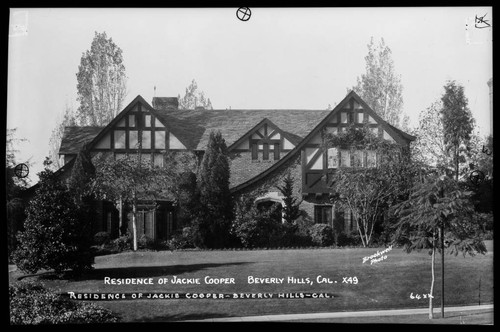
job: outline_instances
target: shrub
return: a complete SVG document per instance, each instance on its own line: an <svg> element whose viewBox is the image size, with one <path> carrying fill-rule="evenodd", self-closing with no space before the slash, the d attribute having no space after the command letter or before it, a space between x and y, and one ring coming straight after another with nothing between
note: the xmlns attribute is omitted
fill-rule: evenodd
<svg viewBox="0 0 500 332"><path fill-rule="evenodd" d="M110 234L107 232L99 232L95 234L93 238L94 244L98 245L102 245L107 244L110 240Z"/></svg>
<svg viewBox="0 0 500 332"><path fill-rule="evenodd" d="M64 298L45 288L41 284L32 282L21 282L9 285L10 319L11 324L17 325L24 324L30 325L35 324L60 324L83 323L106 323L117 322L120 320L118 316L109 310L96 305L92 303L74 302Z"/></svg>
<svg viewBox="0 0 500 332"><path fill-rule="evenodd" d="M183 234L175 234L168 240L167 241L167 245L168 249L173 250L183 249L186 248L187 244L187 242L184 237Z"/></svg>
<svg viewBox="0 0 500 332"><path fill-rule="evenodd" d="M345 246L359 246L362 242L359 234L354 232L344 233L346 232L340 232L338 236L336 245L344 247Z"/></svg>
<svg viewBox="0 0 500 332"><path fill-rule="evenodd" d="M24 226L24 231L19 233L18 238L19 242L18 247L13 256L14 263L24 272L35 273L42 269L53 270L60 275L67 269L71 269L76 274L92 268L93 258L91 251L91 241L89 217L91 213L89 206L85 201L80 206L76 203L72 194L65 185L58 180L50 170L46 170L39 173L40 179L39 186L26 211L27 217Z"/></svg>
<svg viewBox="0 0 500 332"><path fill-rule="evenodd" d="M131 248L131 242L132 242L131 238L128 233L127 235L123 235L115 239L110 242L111 249L115 249L118 253L123 251Z"/></svg>
<svg viewBox="0 0 500 332"><path fill-rule="evenodd" d="M154 249L155 243L154 243L155 241L149 237L145 235L142 235L139 239L137 244L139 249Z"/></svg>
<svg viewBox="0 0 500 332"><path fill-rule="evenodd" d="M328 246L333 244L333 231L331 227L329 225L325 224L313 224L309 229L310 236L313 243L318 246Z"/></svg>
<svg viewBox="0 0 500 332"><path fill-rule="evenodd" d="M260 211L253 203L253 198L247 197L242 197L237 203L235 213L235 219L232 224L231 229L231 233L238 238L244 247L261 247L278 246L283 235L282 233L281 220L277 220L275 212L276 206L268 210L264 210Z"/></svg>

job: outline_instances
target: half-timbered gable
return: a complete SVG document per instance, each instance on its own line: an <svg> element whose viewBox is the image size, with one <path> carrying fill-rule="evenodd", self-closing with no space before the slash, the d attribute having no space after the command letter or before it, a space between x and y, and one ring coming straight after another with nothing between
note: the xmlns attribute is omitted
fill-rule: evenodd
<svg viewBox="0 0 500 332"><path fill-rule="evenodd" d="M68 174L73 160L84 144L90 142L91 154L106 153L118 158L141 151L143 156L149 156L155 165L163 165L163 155L170 151L194 153L200 162L208 143L210 132L220 131L228 147L230 163L230 189L235 196L250 192L257 193L257 203L277 203L284 204L277 186L282 185L282 178L290 172L294 178L294 193L301 203L301 208L318 223L342 223L342 229L350 230L353 226L349 211L335 211L329 200L331 189L331 173L340 167L374 167L380 158L372 151L361 150L357 151L340 146L325 145L326 134L334 134L344 131L350 126L366 126L379 137L407 146L415 138L384 122L356 93L351 92L332 110L240 110L236 109L214 110L197 109L193 110L179 110L177 97L154 97L151 106L139 95L105 127L66 127L61 145L60 154L66 163L60 173ZM173 202L164 202L163 210L150 210L144 205L142 223L139 228L145 235L164 238L169 236L175 227Z"/></svg>

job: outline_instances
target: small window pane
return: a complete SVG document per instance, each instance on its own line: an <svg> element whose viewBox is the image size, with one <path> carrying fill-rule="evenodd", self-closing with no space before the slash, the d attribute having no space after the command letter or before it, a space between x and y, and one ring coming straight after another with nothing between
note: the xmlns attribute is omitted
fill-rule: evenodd
<svg viewBox="0 0 500 332"><path fill-rule="evenodd" d="M165 149L165 131L155 131L155 148L158 149Z"/></svg>
<svg viewBox="0 0 500 332"><path fill-rule="evenodd" d="M162 123L156 118L155 119L155 127L158 128L162 128L164 127Z"/></svg>
<svg viewBox="0 0 500 332"><path fill-rule="evenodd" d="M135 115L129 115L129 127L135 127Z"/></svg>
<svg viewBox="0 0 500 332"><path fill-rule="evenodd" d="M354 167L364 167L364 152L360 150L354 152Z"/></svg>
<svg viewBox="0 0 500 332"><path fill-rule="evenodd" d="M117 149L125 149L125 131L119 130L115 131L114 132L114 147Z"/></svg>
<svg viewBox="0 0 500 332"><path fill-rule="evenodd" d="M350 167L350 151L348 150L341 150L341 166L346 167Z"/></svg>
<svg viewBox="0 0 500 332"><path fill-rule="evenodd" d="M164 165L164 159L162 154L156 153L154 155L154 166L163 167Z"/></svg>
<svg viewBox="0 0 500 332"><path fill-rule="evenodd" d="M125 127L125 118L123 118L118 122L117 127Z"/></svg>
<svg viewBox="0 0 500 332"><path fill-rule="evenodd" d="M328 168L338 168L338 152L337 148L329 148L327 151L328 164Z"/></svg>
<svg viewBox="0 0 500 332"><path fill-rule="evenodd" d="M367 167L376 167L376 155L375 151L369 150L371 151L367 151Z"/></svg>
<svg viewBox="0 0 500 332"><path fill-rule="evenodd" d="M151 149L151 132L149 131L143 131L142 134L142 148L145 149Z"/></svg>
<svg viewBox="0 0 500 332"><path fill-rule="evenodd" d="M129 148L132 149L137 149L138 147L138 131L130 131L129 134Z"/></svg>

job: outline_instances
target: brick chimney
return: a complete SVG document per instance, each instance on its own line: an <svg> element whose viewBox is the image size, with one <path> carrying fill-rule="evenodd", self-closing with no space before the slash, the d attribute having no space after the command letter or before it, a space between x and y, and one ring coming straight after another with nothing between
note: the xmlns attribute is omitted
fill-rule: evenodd
<svg viewBox="0 0 500 332"><path fill-rule="evenodd" d="M153 108L157 110L170 111L174 110L178 110L179 105L178 98L176 97L153 97L152 104Z"/></svg>

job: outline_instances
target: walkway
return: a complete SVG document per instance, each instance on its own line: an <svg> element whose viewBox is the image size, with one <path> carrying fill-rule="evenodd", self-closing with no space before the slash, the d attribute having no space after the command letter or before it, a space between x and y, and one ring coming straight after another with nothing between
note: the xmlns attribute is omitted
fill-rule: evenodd
<svg viewBox="0 0 500 332"><path fill-rule="evenodd" d="M400 316L407 315L428 314L429 310L428 308L421 308L417 309L382 310L374 311L339 312L329 313L319 313L276 315L258 316L238 317L216 318L197 320L195 322L251 322L292 321L301 321L321 319L343 318L362 317ZM461 312L483 310L493 310L493 304L479 306L445 307L445 315L452 312ZM439 306L434 309L434 315L440 317L441 310Z"/></svg>

